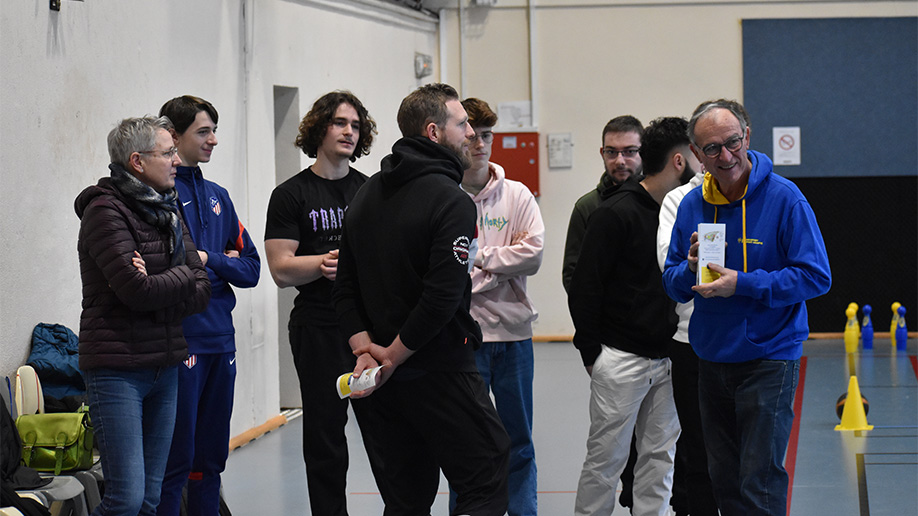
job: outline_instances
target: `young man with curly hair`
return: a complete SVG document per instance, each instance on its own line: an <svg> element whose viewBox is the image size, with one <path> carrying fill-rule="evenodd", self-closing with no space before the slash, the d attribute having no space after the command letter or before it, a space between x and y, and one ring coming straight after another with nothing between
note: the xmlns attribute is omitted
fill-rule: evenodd
<svg viewBox="0 0 918 516"><path fill-rule="evenodd" d="M289 320L289 337L302 395L304 424L303 449L312 515L347 516L345 487L348 464L348 451L345 433L348 400L339 398L333 386L338 375L355 369L356 361L338 324L331 295L337 272L339 244L344 216L350 201L368 177L348 165L369 152L377 126L359 99L348 91L333 91L319 98L302 120L295 143L306 155L316 160L312 165L275 188L269 202L265 235L266 256L272 277L279 288L295 287L298 291ZM366 431L372 400L353 400L352 404L364 437L370 462L377 480L381 478L370 437Z"/></svg>

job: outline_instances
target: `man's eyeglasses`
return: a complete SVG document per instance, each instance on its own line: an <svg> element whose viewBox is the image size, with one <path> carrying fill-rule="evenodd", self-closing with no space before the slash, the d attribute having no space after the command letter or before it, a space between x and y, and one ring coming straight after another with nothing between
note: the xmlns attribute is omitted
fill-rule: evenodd
<svg viewBox="0 0 918 516"><path fill-rule="evenodd" d="M481 134L477 133L469 138L470 144L475 144L479 139L483 142L488 144L493 142L494 137L494 133L491 131L484 131L480 133Z"/></svg>
<svg viewBox="0 0 918 516"><path fill-rule="evenodd" d="M608 159L615 159L619 154L625 158L633 158L637 156L641 148L632 147L621 150L617 150L611 147L607 147L602 150L603 156Z"/></svg>
<svg viewBox="0 0 918 516"><path fill-rule="evenodd" d="M718 157L724 147L729 151L733 152L739 150L742 146L744 138L741 136L735 136L725 141L723 144L719 144L713 143L705 146L701 149L707 157L714 158Z"/></svg>
<svg viewBox="0 0 918 516"><path fill-rule="evenodd" d="M157 154L170 160L177 154L178 150L175 146L170 149L165 151L157 151L153 150L149 151L139 151L140 154Z"/></svg>

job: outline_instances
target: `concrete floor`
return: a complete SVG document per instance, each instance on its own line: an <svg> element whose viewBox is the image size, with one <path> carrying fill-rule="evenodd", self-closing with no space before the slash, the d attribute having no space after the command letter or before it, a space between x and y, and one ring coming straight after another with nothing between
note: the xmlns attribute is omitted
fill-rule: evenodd
<svg viewBox="0 0 918 516"><path fill-rule="evenodd" d="M801 382L802 398L786 463L792 478L790 516L832 515L839 516L918 515L918 365L912 340L906 353L892 351L887 340L876 340L874 349L847 357L841 340L822 340L805 342ZM538 470L540 514L550 516L571 514L584 453L588 424L589 385L578 354L570 343L535 343L534 432ZM223 479L225 499L235 515L310 514L301 449L302 418L294 418L286 425L231 453ZM350 515L380 515L383 509L353 417L347 428L351 457L348 481L348 504ZM839 422L834 410L837 398L847 390L851 368L856 372L861 393L871 402L868 422L876 427L870 431L834 431ZM441 477L441 489L431 513L435 515L448 515L447 483ZM622 507L616 507L615 516L628 514Z"/></svg>

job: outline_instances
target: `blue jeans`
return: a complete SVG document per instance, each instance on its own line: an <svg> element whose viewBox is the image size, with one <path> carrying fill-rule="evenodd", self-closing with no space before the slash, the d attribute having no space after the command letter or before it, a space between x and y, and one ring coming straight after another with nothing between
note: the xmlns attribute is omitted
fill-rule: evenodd
<svg viewBox="0 0 918 516"><path fill-rule="evenodd" d="M176 412L177 368L173 366L164 368L130 370L96 369L84 371L88 392L94 436L100 452L106 492L101 503L92 514L96 516L141 516L153 515L160 499L161 485L172 438Z"/></svg>
<svg viewBox="0 0 918 516"><path fill-rule="evenodd" d="M476 352L476 362L482 378L493 394L497 411L511 441L508 482L509 498L508 515L513 516L535 516L537 512L537 471L532 437L534 361L532 339L519 341L503 342L485 342ZM451 491L451 502L455 502L455 495Z"/></svg>
<svg viewBox="0 0 918 516"><path fill-rule="evenodd" d="M717 504L723 516L744 515L761 515L784 516L786 512L788 485L788 476L783 464L794 416L793 405L799 373L799 360L759 360L741 363L715 363L701 360L699 367L699 398L705 444L707 449L709 470Z"/></svg>

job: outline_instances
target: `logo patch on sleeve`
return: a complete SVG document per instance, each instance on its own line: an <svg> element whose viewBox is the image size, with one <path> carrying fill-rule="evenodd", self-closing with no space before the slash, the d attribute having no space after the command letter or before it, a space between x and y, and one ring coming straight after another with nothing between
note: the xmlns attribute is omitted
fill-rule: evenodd
<svg viewBox="0 0 918 516"><path fill-rule="evenodd" d="M455 258L462 265L467 265L469 261L469 253L470 241L468 237L463 235L454 240L452 247Z"/></svg>

